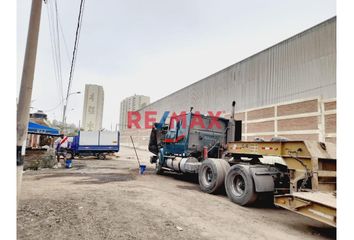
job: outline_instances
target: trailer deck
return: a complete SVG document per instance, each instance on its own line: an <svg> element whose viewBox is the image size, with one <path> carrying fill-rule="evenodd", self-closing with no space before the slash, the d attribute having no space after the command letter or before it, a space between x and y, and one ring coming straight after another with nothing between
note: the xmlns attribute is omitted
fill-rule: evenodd
<svg viewBox="0 0 354 240"><path fill-rule="evenodd" d="M335 144L329 143L324 143L312 141L298 141L268 142L241 141L228 144L228 152L241 156L256 156L260 158L272 156L280 159L285 164L289 171L290 183L289 193L274 196L274 203L276 205L335 227L336 225L336 149ZM306 187L303 183L309 181L312 185Z"/></svg>

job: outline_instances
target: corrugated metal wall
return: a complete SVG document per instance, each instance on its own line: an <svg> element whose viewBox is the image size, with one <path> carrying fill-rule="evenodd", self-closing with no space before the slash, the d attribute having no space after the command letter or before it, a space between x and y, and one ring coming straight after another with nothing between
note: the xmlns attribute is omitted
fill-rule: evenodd
<svg viewBox="0 0 354 240"><path fill-rule="evenodd" d="M228 113L232 101L237 100L237 111L242 111L247 109L299 99L313 97L319 97L324 99L336 97L336 18L332 18L318 25L248 58L199 81L149 105L140 111L158 111L158 120L164 110L179 112L188 111L191 106L200 112L224 110Z"/></svg>

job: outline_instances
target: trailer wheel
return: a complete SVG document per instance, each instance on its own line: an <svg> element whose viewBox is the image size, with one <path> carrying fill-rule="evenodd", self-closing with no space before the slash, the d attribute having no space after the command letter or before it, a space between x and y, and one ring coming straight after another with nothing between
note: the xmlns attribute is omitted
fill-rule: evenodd
<svg viewBox="0 0 354 240"><path fill-rule="evenodd" d="M99 153L98 155L98 159L103 160L107 159L106 158L106 154L102 153Z"/></svg>
<svg viewBox="0 0 354 240"><path fill-rule="evenodd" d="M237 164L232 166L226 176L225 181L225 187L227 195L231 201L238 204L243 206L252 204L257 199L257 195L255 191L253 180L251 173L248 171L247 167Z"/></svg>
<svg viewBox="0 0 354 240"><path fill-rule="evenodd" d="M211 193L215 193L220 189L223 187L224 181L225 176L228 169L226 164L228 164L228 163L221 159L207 159L202 162L202 164L199 168L198 175L198 177L200 188L203 192ZM224 161L225 163L221 162Z"/></svg>

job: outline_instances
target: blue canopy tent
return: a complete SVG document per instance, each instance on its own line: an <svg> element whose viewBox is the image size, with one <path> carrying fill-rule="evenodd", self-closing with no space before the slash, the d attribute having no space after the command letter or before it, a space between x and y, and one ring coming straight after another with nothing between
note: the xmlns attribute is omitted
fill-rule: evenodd
<svg viewBox="0 0 354 240"><path fill-rule="evenodd" d="M51 136L59 136L61 135L59 131L59 130L35 123L30 121L28 125L28 133L31 134L35 134Z"/></svg>

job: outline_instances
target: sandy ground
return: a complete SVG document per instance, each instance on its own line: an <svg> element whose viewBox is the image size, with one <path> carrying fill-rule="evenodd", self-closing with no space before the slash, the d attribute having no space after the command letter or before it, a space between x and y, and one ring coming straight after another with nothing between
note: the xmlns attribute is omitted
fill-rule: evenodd
<svg viewBox="0 0 354 240"><path fill-rule="evenodd" d="M159 176L153 174L153 166L148 161L149 152L138 151L140 158L149 166L145 175L139 175L133 150L128 148L122 148L118 158L113 158L106 160L95 160L91 159L75 160L72 169L48 169L36 171L26 171L23 176L22 191L18 208L17 225L18 239L171 239L322 239L334 239L337 230L288 211L272 207L242 207L232 203L224 194L216 195L211 195L201 192L195 178L171 174Z"/></svg>

